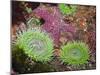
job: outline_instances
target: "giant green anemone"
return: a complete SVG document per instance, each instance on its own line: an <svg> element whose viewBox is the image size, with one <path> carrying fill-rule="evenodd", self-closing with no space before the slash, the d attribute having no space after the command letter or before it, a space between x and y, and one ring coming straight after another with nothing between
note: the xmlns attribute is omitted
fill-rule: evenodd
<svg viewBox="0 0 100 75"><path fill-rule="evenodd" d="M47 33L40 31L42 30L36 29L29 29L26 31L24 31L17 36L16 45L18 48L22 49L25 53L26 54L34 60L37 61L45 62L51 60L53 53L53 42L49 35Z"/></svg>
<svg viewBox="0 0 100 75"><path fill-rule="evenodd" d="M86 44L82 42L78 42L74 41L75 42L68 42L67 45L62 46L61 54L60 57L63 62L70 65L79 65L87 63L87 62L89 58L89 49L87 45L88 44Z"/></svg>

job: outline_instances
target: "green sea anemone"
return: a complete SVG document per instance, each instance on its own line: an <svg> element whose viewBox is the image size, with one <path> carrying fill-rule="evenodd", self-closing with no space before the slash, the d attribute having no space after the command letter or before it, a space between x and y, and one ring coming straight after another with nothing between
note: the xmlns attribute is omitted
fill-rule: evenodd
<svg viewBox="0 0 100 75"><path fill-rule="evenodd" d="M16 42L16 46L23 50L25 53L26 54L34 60L37 61L45 62L51 60L53 53L53 41L52 40L47 33L43 32L39 29L28 29L28 30L23 32L19 34L17 39Z"/></svg>
<svg viewBox="0 0 100 75"><path fill-rule="evenodd" d="M65 4L61 3L63 4L59 4L59 6L58 6L60 10L60 12L64 15L70 15L76 12L77 6L75 5L69 5Z"/></svg>
<svg viewBox="0 0 100 75"><path fill-rule="evenodd" d="M28 27L30 27L30 28L34 26L34 25L39 26L41 25L41 23L39 19L37 18L31 17L33 18L30 18L27 22Z"/></svg>
<svg viewBox="0 0 100 75"><path fill-rule="evenodd" d="M61 54L60 57L63 62L70 65L79 65L87 63L87 62L89 58L89 49L87 45L88 44L86 44L82 42L78 42L74 41L75 42L68 42L67 45L62 46Z"/></svg>

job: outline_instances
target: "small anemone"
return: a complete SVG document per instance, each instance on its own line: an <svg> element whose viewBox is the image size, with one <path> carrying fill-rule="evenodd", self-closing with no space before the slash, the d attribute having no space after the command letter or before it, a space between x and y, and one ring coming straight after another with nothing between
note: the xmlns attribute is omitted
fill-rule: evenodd
<svg viewBox="0 0 100 75"><path fill-rule="evenodd" d="M36 61L40 61L43 62L51 60L53 53L53 41L52 40L47 33L43 32L39 29L28 29L28 30L21 32L23 33L18 34L17 39L15 45L24 51L25 53L26 54L34 60Z"/></svg>
<svg viewBox="0 0 100 75"><path fill-rule="evenodd" d="M40 20L37 18L31 17L33 18L30 18L27 22L28 27L30 28L34 26L35 25L40 26L41 24Z"/></svg>
<svg viewBox="0 0 100 75"><path fill-rule="evenodd" d="M70 65L77 65L86 64L88 62L89 56L89 49L87 45L88 44L86 44L82 42L78 42L74 41L75 42L68 42L67 45L62 46L61 54L60 57L63 62Z"/></svg>
<svg viewBox="0 0 100 75"><path fill-rule="evenodd" d="M76 12L77 6L75 5L69 5L65 4L61 3L63 4L59 4L59 6L58 6L60 10L60 12L64 15L70 15Z"/></svg>

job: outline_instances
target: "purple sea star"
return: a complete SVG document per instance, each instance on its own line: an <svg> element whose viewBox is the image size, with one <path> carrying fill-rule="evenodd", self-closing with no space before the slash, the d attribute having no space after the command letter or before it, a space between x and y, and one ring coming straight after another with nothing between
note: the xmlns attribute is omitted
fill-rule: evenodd
<svg viewBox="0 0 100 75"><path fill-rule="evenodd" d="M72 35L75 34L76 30L75 27L69 24L66 24L63 20L63 18L58 8L54 6L52 7L46 7L42 5L41 7L41 5L36 9L32 11L43 19L45 20L45 22L42 26L43 29L47 31L47 32L51 34L51 35L54 39L54 44L58 45L59 44L59 40L61 33L62 31L62 33L65 32L71 33ZM72 37L71 35L70 40ZM65 36L67 36L66 34Z"/></svg>

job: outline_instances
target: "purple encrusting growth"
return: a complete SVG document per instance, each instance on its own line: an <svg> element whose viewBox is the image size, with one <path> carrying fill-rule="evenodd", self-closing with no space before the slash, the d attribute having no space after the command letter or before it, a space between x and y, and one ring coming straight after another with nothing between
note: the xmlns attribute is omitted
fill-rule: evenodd
<svg viewBox="0 0 100 75"><path fill-rule="evenodd" d="M47 31L47 32L51 34L51 35L54 39L54 42L57 46L59 44L60 32L68 32L72 34L75 34L76 30L75 27L69 24L66 24L63 20L62 16L58 8L56 7L50 7L52 8L48 7L50 8L43 6L39 6L37 9L33 10L33 12L45 20L45 22L42 26L43 29Z"/></svg>

